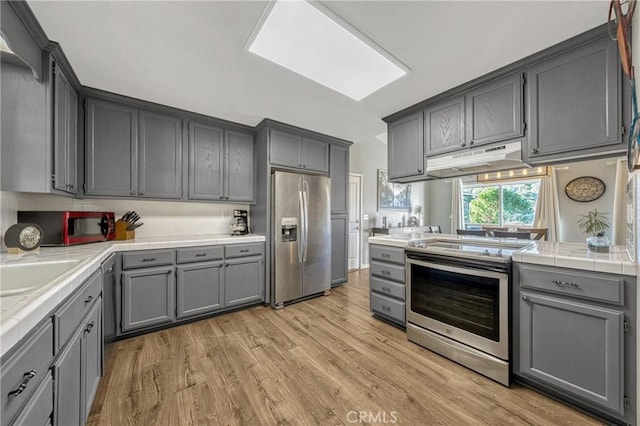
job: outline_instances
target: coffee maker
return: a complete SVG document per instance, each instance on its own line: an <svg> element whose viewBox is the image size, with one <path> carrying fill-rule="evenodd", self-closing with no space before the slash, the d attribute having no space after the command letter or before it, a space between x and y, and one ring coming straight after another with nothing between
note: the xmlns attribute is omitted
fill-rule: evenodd
<svg viewBox="0 0 640 426"><path fill-rule="evenodd" d="M232 231L232 235L236 236L237 235L245 235L249 233L248 214L247 210L234 209L233 212L233 222L230 226Z"/></svg>

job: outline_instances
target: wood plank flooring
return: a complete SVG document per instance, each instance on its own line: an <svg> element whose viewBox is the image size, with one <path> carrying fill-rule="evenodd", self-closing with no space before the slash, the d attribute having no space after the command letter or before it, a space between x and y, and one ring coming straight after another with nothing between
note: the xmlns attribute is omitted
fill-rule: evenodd
<svg viewBox="0 0 640 426"><path fill-rule="evenodd" d="M121 341L115 344L88 420L88 425L272 425L311 425L367 423L392 423L414 425L497 425L507 424L556 425L579 425L600 424L593 419L564 405L518 385L507 388L408 341L404 332L372 317L369 311L369 291L368 270L349 274L349 283L332 291L330 295L289 306L277 311L267 307L257 307Z"/></svg>

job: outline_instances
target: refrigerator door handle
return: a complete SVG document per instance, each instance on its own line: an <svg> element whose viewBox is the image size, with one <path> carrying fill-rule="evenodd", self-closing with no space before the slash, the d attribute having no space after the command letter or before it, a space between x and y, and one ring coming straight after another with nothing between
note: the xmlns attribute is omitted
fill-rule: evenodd
<svg viewBox="0 0 640 426"><path fill-rule="evenodd" d="M308 240L308 204L309 206L308 199L308 184L305 179L303 182L303 199L305 212L303 221L304 225L304 243L303 258L303 262L306 262L307 258Z"/></svg>
<svg viewBox="0 0 640 426"><path fill-rule="evenodd" d="M303 191L298 191L299 199L300 223L300 227L299 225L300 232L298 244L298 257L299 263L303 263L304 244L305 238L304 221L306 211L305 210L304 200L303 195Z"/></svg>

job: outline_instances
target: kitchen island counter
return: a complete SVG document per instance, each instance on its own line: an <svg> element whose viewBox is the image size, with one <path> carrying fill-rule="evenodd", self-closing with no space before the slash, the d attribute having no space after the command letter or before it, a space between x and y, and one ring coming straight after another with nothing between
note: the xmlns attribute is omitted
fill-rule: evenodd
<svg viewBox="0 0 640 426"><path fill-rule="evenodd" d="M216 245L222 245L259 242L265 242L265 236L258 234L232 236L225 234L199 236L155 237L149 237L126 241L113 241L65 247L42 247L38 253L9 254L5 252L0 252L0 266L69 260L79 260L78 264L49 283L30 292L0 298L0 356L4 355L13 346L24 337L42 320L47 316L88 278L98 270L100 266L112 253L126 251Z"/></svg>

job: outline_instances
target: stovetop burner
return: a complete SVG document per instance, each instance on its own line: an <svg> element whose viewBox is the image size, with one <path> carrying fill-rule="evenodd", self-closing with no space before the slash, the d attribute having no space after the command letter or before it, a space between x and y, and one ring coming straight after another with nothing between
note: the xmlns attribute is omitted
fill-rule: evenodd
<svg viewBox="0 0 640 426"><path fill-rule="evenodd" d="M439 239L437 240L416 240L408 242L408 248L418 251L468 258L485 258L483 259L505 262L510 260L513 253L529 244L527 243L522 243L494 241L477 241L447 240Z"/></svg>

